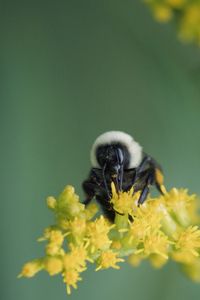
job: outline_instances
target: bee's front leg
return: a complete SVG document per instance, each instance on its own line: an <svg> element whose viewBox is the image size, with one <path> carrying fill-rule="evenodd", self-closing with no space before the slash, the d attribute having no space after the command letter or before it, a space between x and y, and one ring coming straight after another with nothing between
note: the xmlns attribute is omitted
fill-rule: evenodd
<svg viewBox="0 0 200 300"><path fill-rule="evenodd" d="M89 179L87 180L85 180L82 185L83 191L85 192L86 198L83 202L83 204L88 205L94 197L95 195L95 187L94 183L90 182Z"/></svg>

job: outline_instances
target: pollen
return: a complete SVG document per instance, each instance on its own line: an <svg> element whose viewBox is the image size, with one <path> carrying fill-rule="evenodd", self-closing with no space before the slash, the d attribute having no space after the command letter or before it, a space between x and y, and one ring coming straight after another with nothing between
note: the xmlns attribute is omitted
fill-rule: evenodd
<svg viewBox="0 0 200 300"><path fill-rule="evenodd" d="M159 169L156 169L155 171L156 181L161 185L162 185L164 181L164 177L162 173Z"/></svg>

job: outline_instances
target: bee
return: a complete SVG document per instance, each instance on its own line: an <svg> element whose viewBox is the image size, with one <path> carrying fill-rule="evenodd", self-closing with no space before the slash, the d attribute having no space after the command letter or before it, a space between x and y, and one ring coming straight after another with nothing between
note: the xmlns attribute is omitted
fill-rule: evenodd
<svg viewBox="0 0 200 300"><path fill-rule="evenodd" d="M161 194L162 193L163 175L162 168L152 157L145 153L144 153L140 144L135 141L133 137L126 133L119 131L109 131L100 135L95 141L91 149L90 157L92 166L88 178L84 181L82 185L86 198L84 202L85 205L89 204L94 197L99 204L105 216L112 222L114 221L116 211L114 209L110 201L112 196L111 189L111 184L113 181L117 192L123 191L127 191L134 187L134 192L140 191L140 195L138 201L138 206L144 203L149 193L151 186L155 186Z"/></svg>

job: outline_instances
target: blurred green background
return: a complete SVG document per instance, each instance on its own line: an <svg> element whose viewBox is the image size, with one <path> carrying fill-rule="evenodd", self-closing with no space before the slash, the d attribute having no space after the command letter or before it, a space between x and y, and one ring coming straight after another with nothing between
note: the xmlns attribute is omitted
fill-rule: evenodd
<svg viewBox="0 0 200 300"><path fill-rule="evenodd" d="M81 183L88 173L90 167L89 156L90 147L97 135L109 129L122 130L134 135L148 153L157 158L164 168L167 187L187 187L193 192L200 193L199 177L200 167L200 50L194 46L185 46L178 41L173 26L156 24L145 5L140 0L69 0L47 1L43 0L11 1L1 1L1 67L2 72L1 105L1 181L2 185L1 204L1 290L1 300L66 299L65 288L59 277L49 278L47 274L41 273L31 280L15 278L26 261L43 255L43 246L35 241L41 234L43 228L53 222L51 212L45 207L45 198L49 195L57 195L66 184L72 184L82 196ZM200 286L186 279L176 265L170 262L160 271L152 269L146 262L138 268L133 268L127 264L123 264L120 271L113 270L94 272L92 266L86 271L77 291L73 291L70 299L99 299L175 300L197 299L200 292Z"/></svg>

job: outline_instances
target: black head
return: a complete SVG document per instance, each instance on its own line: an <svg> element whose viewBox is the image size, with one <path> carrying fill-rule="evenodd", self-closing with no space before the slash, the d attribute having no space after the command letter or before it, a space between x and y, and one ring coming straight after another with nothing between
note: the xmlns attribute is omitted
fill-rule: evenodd
<svg viewBox="0 0 200 300"><path fill-rule="evenodd" d="M99 164L101 168L105 167L109 169L114 171L118 169L121 166L123 166L123 168L128 168L130 157L129 153L125 145L118 143L114 143L116 144L109 144L111 145L106 144L104 145L100 145L96 150L96 157Z"/></svg>

